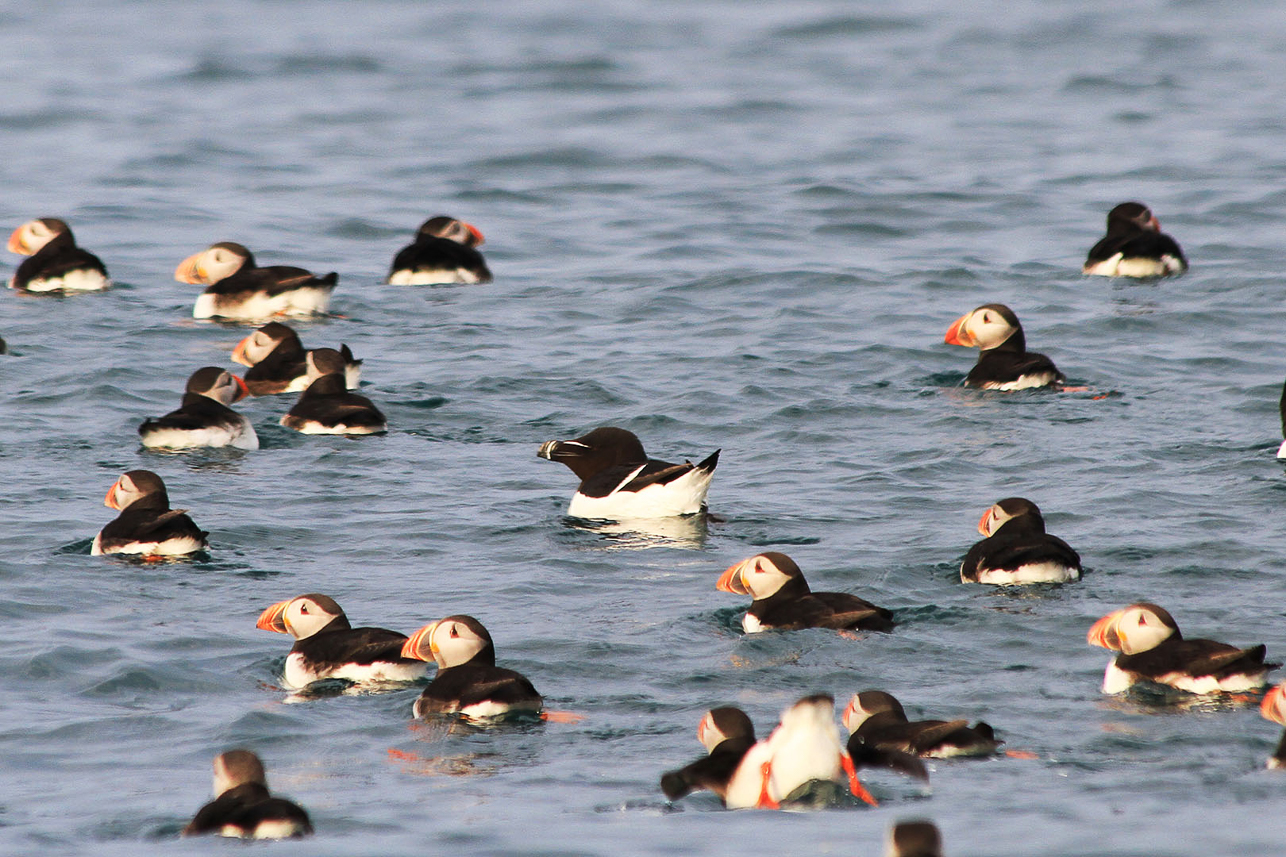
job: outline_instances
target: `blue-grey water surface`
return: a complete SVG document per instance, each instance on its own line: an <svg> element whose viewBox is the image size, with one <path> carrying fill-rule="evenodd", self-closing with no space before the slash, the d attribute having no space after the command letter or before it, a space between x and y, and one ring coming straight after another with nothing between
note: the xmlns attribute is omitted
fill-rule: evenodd
<svg viewBox="0 0 1286 857"><path fill-rule="evenodd" d="M223 854L230 843L176 837L208 795L211 756L236 745L261 753L273 787L311 810L318 836L273 851L327 855L873 854L894 819L927 815L943 828L949 855L1280 854L1286 779L1262 769L1280 731L1249 705L1102 698L1098 688L1108 653L1084 643L1092 620L1135 599L1162 602L1188 633L1286 653L1277 396L1286 366L1280 306L1286 201L1286 7L1270 2L1107 0L936 2L291 2L126 0L116 4L10 4L0 11L2 229L38 216L61 216L109 266L115 289L66 299L1 294L0 447L5 473L0 532L0 852L11 854ZM249 244L261 261L340 272L332 316L297 325L307 346L348 344L366 363L362 390L388 413L390 434L356 440L298 435L275 424L293 395L246 401L264 449L158 455L137 446L136 423L174 408L192 369L221 364L249 327L191 322L195 288L172 280L179 260L219 239ZM1019 756L933 764L931 790L879 772L867 778L883 806L805 813L727 812L707 793L667 810L657 777L701 754L693 730L707 706L742 705L765 733L797 696L879 687L899 695L913 717L986 718ZM492 630L502 664L525 672L554 707L583 721L480 729L411 724L413 689L288 704L274 685L290 639L254 629L264 606L307 591L332 594L354 622L410 630L449 613L473 613ZM593 531L563 517L576 479L535 449L605 423L634 429L654 456L680 461L724 449L709 501L721 521L647 535ZM792 554L818 589L852 591L897 611L897 631L853 640L826 631L740 635L742 600L713 589L728 564L769 548ZM1015 493L1035 500L1089 567L1083 583L1015 592L959 584L956 568L985 506ZM114 515L101 498L121 471L151 468L212 538L208 558L155 564L88 556L92 535ZM952 319L984 302L1007 302L1024 322L1029 342L1090 392L986 394L958 388L977 353L941 342ZM1146 201L1193 260L1190 273L1161 283L1082 278L1078 268L1114 203ZM407 288L380 284L389 261L423 219L439 212L470 220L486 234L493 285Z"/></svg>

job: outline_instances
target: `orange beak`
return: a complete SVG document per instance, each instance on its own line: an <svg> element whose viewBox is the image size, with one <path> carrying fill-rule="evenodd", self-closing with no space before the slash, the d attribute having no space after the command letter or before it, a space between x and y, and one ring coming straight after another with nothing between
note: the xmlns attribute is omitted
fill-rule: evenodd
<svg viewBox="0 0 1286 857"><path fill-rule="evenodd" d="M964 329L964 325L973 313L967 313L954 321L946 333L944 340L947 344L958 345L968 347L974 346L976 342L972 336Z"/></svg>
<svg viewBox="0 0 1286 857"><path fill-rule="evenodd" d="M977 529L979 533L985 537L989 535L986 525L989 517L991 514L991 507L989 507L983 514L979 521Z"/></svg>
<svg viewBox="0 0 1286 857"><path fill-rule="evenodd" d="M7 248L10 252L21 255L30 255L30 253L24 239L25 224L14 230L8 240Z"/></svg>
<svg viewBox="0 0 1286 857"><path fill-rule="evenodd" d="M857 712L857 697L856 693L850 700L843 711L841 717L841 721L845 727L850 733L854 731L849 725L850 721L854 718Z"/></svg>
<svg viewBox="0 0 1286 857"><path fill-rule="evenodd" d="M291 633L285 614L286 608L294 599L288 599L272 605L262 612L256 624L256 628L279 633Z"/></svg>
<svg viewBox="0 0 1286 857"><path fill-rule="evenodd" d="M726 569L717 582L716 586L718 590L741 595L748 595L749 591L742 578L742 571L751 560L744 560Z"/></svg>
<svg viewBox="0 0 1286 857"><path fill-rule="evenodd" d="M485 239L482 233L473 225L466 222L462 224L464 225L473 237L473 246L479 246L483 244Z"/></svg>
<svg viewBox="0 0 1286 857"><path fill-rule="evenodd" d="M1265 718L1276 723L1286 725L1286 685L1278 685L1266 694L1260 706L1261 715Z"/></svg>
<svg viewBox="0 0 1286 857"><path fill-rule="evenodd" d="M434 622L422 627L411 635L404 644L401 651L401 657L408 659L424 660L425 661L434 660L433 656L437 652L432 643L432 632L438 623ZM421 652L421 646L427 635L429 642L430 654L427 658Z"/></svg>
<svg viewBox="0 0 1286 857"><path fill-rule="evenodd" d="M708 726L709 716L704 716L698 725L697 730L697 737L699 742L704 746L705 744L705 736Z"/></svg>
<svg viewBox="0 0 1286 857"><path fill-rule="evenodd" d="M239 391L233 402L239 401L249 395L248 385L240 376L232 375L231 376L239 388Z"/></svg>
<svg viewBox="0 0 1286 857"><path fill-rule="evenodd" d="M1122 647L1117 625L1121 611L1114 611L1095 622L1087 634L1087 642L1092 645L1099 646L1112 651L1121 651Z"/></svg>
<svg viewBox="0 0 1286 857"><path fill-rule="evenodd" d="M175 280L192 284L207 284L206 276L199 263L204 251L185 258L175 270Z"/></svg>
<svg viewBox="0 0 1286 857"><path fill-rule="evenodd" d="M248 366L252 366L246 355L246 347L253 335L252 334L239 342L232 352L231 359L237 363ZM182 279L178 274L176 270L176 278Z"/></svg>
<svg viewBox="0 0 1286 857"><path fill-rule="evenodd" d="M119 486L119 480L112 484L105 496L104 505L110 508L119 510L120 508L114 494Z"/></svg>

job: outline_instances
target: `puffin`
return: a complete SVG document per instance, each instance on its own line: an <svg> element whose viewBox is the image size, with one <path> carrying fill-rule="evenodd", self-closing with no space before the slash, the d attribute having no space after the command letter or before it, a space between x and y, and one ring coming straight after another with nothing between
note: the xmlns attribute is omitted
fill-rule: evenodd
<svg viewBox="0 0 1286 857"><path fill-rule="evenodd" d="M540 714L544 701L529 680L516 671L495 666L495 647L490 634L477 619L466 615L453 615L429 624L412 634L401 649L402 657L437 662L438 673L413 706L415 718L426 719L434 715L459 714L470 719L488 719L520 714Z"/></svg>
<svg viewBox="0 0 1286 857"><path fill-rule="evenodd" d="M842 721L850 733L848 750L853 759L860 759L865 752L898 751L922 758L947 758L961 756L982 756L994 753L1003 741L997 739L991 726L981 721L970 727L964 719L950 721L934 720L909 722L901 703L890 694L879 690L866 690L853 695L842 714Z"/></svg>
<svg viewBox="0 0 1286 857"><path fill-rule="evenodd" d="M1267 693L1262 701L1260 710L1263 717L1278 724L1286 725L1286 684L1282 684L1275 687ZM1280 769L1286 767L1286 731L1284 731L1274 752L1267 761L1266 767L1270 769Z"/></svg>
<svg viewBox="0 0 1286 857"><path fill-rule="evenodd" d="M201 447L231 447L248 450L259 449L258 438L249 420L228 406L248 394L242 379L218 367L204 367L191 375L187 382L181 405L178 409L158 418L146 420L137 428L143 445L149 448L186 449Z"/></svg>
<svg viewBox="0 0 1286 857"><path fill-rule="evenodd" d="M717 450L699 463L673 464L648 457L638 437L628 430L615 427L599 427L578 438L545 442L538 448L537 457L566 464L581 481L568 509L567 515L588 519L622 520L690 515L706 512L706 498L721 449Z"/></svg>
<svg viewBox="0 0 1286 857"><path fill-rule="evenodd" d="M733 707L721 707L707 711L697 727L697 738L706 749L708 754L678 770L667 772L660 778L661 789L669 801L676 801L696 790L709 790L726 802L727 786L746 753L756 742L753 723L743 710Z"/></svg>
<svg viewBox="0 0 1286 857"><path fill-rule="evenodd" d="M10 252L30 257L21 263L8 283L10 288L29 292L80 291L102 290L111 285L106 268L99 257L77 246L69 225L59 218L42 218L29 221L16 228L9 238L8 247Z"/></svg>
<svg viewBox="0 0 1286 857"><path fill-rule="evenodd" d="M850 594L811 591L794 559L780 552L766 552L738 562L723 572L716 585L717 590L754 597L742 621L744 632L753 633L769 629L789 630L815 627L845 630L891 631L895 624L892 612Z"/></svg>
<svg viewBox="0 0 1286 857"><path fill-rule="evenodd" d="M269 322L240 341L231 354L233 361L249 367L244 379L250 394L258 396L287 392L300 392L308 385L306 352L297 333L290 327L279 322ZM359 385L362 361L356 360L347 345L341 344L339 351L345 362L344 371L346 386L353 390Z"/></svg>
<svg viewBox="0 0 1286 857"><path fill-rule="evenodd" d="M352 435L381 433L387 431L387 422L384 416L368 398L348 391L344 374L352 358L333 349L323 348L306 352L306 375L309 382L295 405L280 420L281 425L306 434L345 434Z"/></svg>
<svg viewBox="0 0 1286 857"><path fill-rule="evenodd" d="M897 822L889 831L884 857L943 857L941 834L935 824L926 820L907 820Z"/></svg>
<svg viewBox="0 0 1286 857"><path fill-rule="evenodd" d="M115 554L137 554L146 557L180 556L206 550L208 532L199 529L183 509L170 510L168 495L162 479L152 471L134 470L123 473L107 492L104 505L120 511L120 515L97 534L91 549L91 555Z"/></svg>
<svg viewBox="0 0 1286 857"><path fill-rule="evenodd" d="M1279 459L1286 459L1286 384L1284 384L1279 406L1280 408L1283 435L1284 439L1278 450L1276 457Z"/></svg>
<svg viewBox="0 0 1286 857"><path fill-rule="evenodd" d="M796 790L813 781L839 781L842 773L846 774L850 791L856 797L873 806L879 804L858 779L853 761L841 745L834 719L834 700L829 694L816 694L802 698L783 712L780 722L768 738L755 743L745 754L728 782L724 798L728 808L776 808Z"/></svg>
<svg viewBox="0 0 1286 857"><path fill-rule="evenodd" d="M352 628L344 612L332 598L314 592L275 603L262 612L256 624L257 629L289 634L296 639L286 660L283 682L288 688L297 689L322 679L342 679L355 682L401 682L418 680L427 673L427 663L401 655L407 636L388 629L373 627Z"/></svg>
<svg viewBox="0 0 1286 857"><path fill-rule="evenodd" d="M282 839L312 835L313 829L306 811L292 801L270 795L262 762L255 753L245 750L232 750L216 756L213 763L215 799L202 807L181 833L185 836L209 834L250 839Z"/></svg>
<svg viewBox="0 0 1286 857"><path fill-rule="evenodd" d="M1025 336L1019 320L1010 308L1001 304L987 304L961 316L948 328L944 341L949 344L981 348L979 360L964 380L965 386L983 389L1011 391L1061 384L1065 377L1046 355L1026 351Z"/></svg>
<svg viewBox="0 0 1286 857"><path fill-rule="evenodd" d="M1107 215L1107 233L1089 252L1082 269L1084 274L1114 277L1157 277L1180 273L1187 270L1188 264L1180 247L1169 235L1161 232L1159 222L1148 207L1138 202L1124 202L1112 208Z"/></svg>
<svg viewBox="0 0 1286 857"><path fill-rule="evenodd" d="M490 283L493 277L483 257L475 248L485 242L482 233L471 224L446 216L435 216L425 221L420 227L413 243L398 251L392 263L386 282L394 285L469 284Z"/></svg>
<svg viewBox="0 0 1286 857"><path fill-rule="evenodd" d="M1044 520L1037 505L1025 498L1005 498L985 510L977 529L985 538L972 546L960 566L961 582L1003 585L1041 583L1060 583L1078 580L1082 571L1079 556L1065 541L1046 533Z"/></svg>
<svg viewBox="0 0 1286 857"><path fill-rule="evenodd" d="M237 242L219 242L187 258L176 268L175 279L182 282L209 286L195 301L193 317L199 319L255 320L280 315L305 315L326 313L338 276L334 271L319 277L304 269L291 266L258 266L250 250Z"/></svg>
<svg viewBox="0 0 1286 857"><path fill-rule="evenodd" d="M1267 673L1281 664L1265 663L1266 646L1262 644L1243 649L1212 640L1183 638L1172 616L1157 604L1142 602L1114 611L1095 622L1086 636L1090 644L1121 653L1107 666L1102 687L1104 693L1117 694L1140 682L1152 682L1196 694L1249 691L1265 686Z"/></svg>

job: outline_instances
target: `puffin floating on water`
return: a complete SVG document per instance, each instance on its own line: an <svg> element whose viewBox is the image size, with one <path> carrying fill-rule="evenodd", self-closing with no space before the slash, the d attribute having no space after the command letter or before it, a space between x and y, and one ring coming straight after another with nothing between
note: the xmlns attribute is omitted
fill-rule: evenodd
<svg viewBox="0 0 1286 857"><path fill-rule="evenodd" d="M1160 231L1160 224L1149 208L1138 202L1124 202L1112 208L1107 215L1107 233L1089 252L1083 267L1083 274L1117 277L1156 277L1179 273L1187 270L1188 264L1180 247L1170 236Z"/></svg>
<svg viewBox="0 0 1286 857"><path fill-rule="evenodd" d="M194 303L193 318L200 319L259 320L278 315L304 315L325 313L328 309L331 295L339 276L333 272L319 277L304 269L291 266L258 266L250 250L236 242L219 242L185 259L175 270L175 279L181 282L208 286Z"/></svg>
<svg viewBox="0 0 1286 857"><path fill-rule="evenodd" d="M9 288L31 292L69 292L102 290L111 285L105 266L97 256L77 246L69 225L59 218L41 218L27 222L16 228L10 237L7 245L10 252L30 257L20 264L9 282Z"/></svg>
<svg viewBox="0 0 1286 857"><path fill-rule="evenodd" d="M303 391L309 382L306 358L308 354L295 330L281 322L271 322L264 325L238 343L231 355L233 361L249 367L244 377L249 393L256 396ZM355 359L347 345L341 345L339 352L345 361L344 372L346 386L350 389L358 388L363 361Z"/></svg>
<svg viewBox="0 0 1286 857"><path fill-rule="evenodd" d="M937 720L909 721L900 702L889 693L877 690L866 690L853 695L842 715L842 721L851 734L847 751L857 760L866 751L888 752L896 751L926 758L947 758L961 756L979 756L993 754L1002 742L996 738L992 726L980 721L970 728L965 719L947 721Z"/></svg>
<svg viewBox="0 0 1286 857"><path fill-rule="evenodd" d="M280 839L306 836L314 832L306 811L292 801L272 796L267 788L264 768L258 755L246 750L232 750L216 756L213 763L215 799L201 808L181 832L185 836L209 834L250 839Z"/></svg>
<svg viewBox="0 0 1286 857"><path fill-rule="evenodd" d="M298 401L279 421L282 426L307 434L330 434L363 435L387 432L387 420L369 398L348 391L345 373L351 362L351 353L347 356L333 349L316 349L306 354L306 375L308 382Z"/></svg>
<svg viewBox="0 0 1286 857"><path fill-rule="evenodd" d="M725 802L728 785L746 753L756 742L753 723L745 712L736 707L723 707L708 710L697 726L697 738L707 751L707 755L677 770L665 773L660 782L662 790L668 800L675 801L696 790L709 790Z"/></svg>
<svg viewBox="0 0 1286 857"><path fill-rule="evenodd" d="M156 419L147 419L139 427L138 432L144 446L149 448L186 449L202 447L231 447L248 450L259 449L259 440L249 420L228 407L246 395L246 386L242 379L217 367L205 367L196 371L187 382L180 408Z"/></svg>
<svg viewBox="0 0 1286 857"><path fill-rule="evenodd" d="M1060 384L1065 377L1047 356L1026 350L1025 336L1018 318L1010 308L1001 304L986 304L962 316L949 327L944 340L948 344L981 348L979 359L964 381L964 385L981 389L1009 391L1043 387Z"/></svg>
<svg viewBox="0 0 1286 857"><path fill-rule="evenodd" d="M482 233L471 224L446 216L435 216L424 222L419 229L414 242L396 253L386 282L396 285L425 285L458 283L469 284L488 283L492 281L492 275L481 254L475 248L485 242Z"/></svg>
<svg viewBox="0 0 1286 857"><path fill-rule="evenodd" d="M1265 663L1266 646L1262 644L1243 649L1212 640L1183 638L1171 614L1156 604L1140 602L1115 611L1096 621L1087 634L1088 643L1121 653L1107 666L1102 687L1104 693L1117 694L1140 682L1151 682L1198 694L1250 691L1265 686L1267 673L1281 664Z"/></svg>
<svg viewBox="0 0 1286 857"><path fill-rule="evenodd" d="M716 451L697 464L673 464L648 457L638 437L628 430L615 427L600 427L578 438L545 442L538 450L538 457L565 464L582 480L568 508L568 515L589 519L622 520L690 515L705 511L707 495L720 452Z"/></svg>
<svg viewBox="0 0 1286 857"><path fill-rule="evenodd" d="M736 563L723 572L716 585L720 591L752 596L754 600L743 618L743 628L748 634L770 629L829 628L839 630L858 630L891 631L895 624L892 612L848 593L812 592L795 560L780 552L766 552Z"/></svg>
<svg viewBox="0 0 1286 857"><path fill-rule="evenodd" d="M117 554L133 554L148 557L181 556L207 549L208 532L200 530L183 509L171 510L165 484L156 473L145 470L136 470L123 473L107 492L103 505L120 510L120 515L97 534L91 549L91 555Z"/></svg>
<svg viewBox="0 0 1286 857"><path fill-rule="evenodd" d="M990 506L979 521L978 530L985 538L972 546L961 565L960 574L962 582L1004 585L1042 583L1059 583L1079 580L1082 571L1079 556L1065 541L1046 533L1044 520L1037 505L1023 498L1006 498Z"/></svg>
<svg viewBox="0 0 1286 857"><path fill-rule="evenodd" d="M256 624L258 629L290 634L296 640L286 660L283 682L288 688L297 689L323 679L342 679L355 682L396 682L413 681L424 676L428 667L423 661L402 656L401 651L408 638L404 634L378 627L353 628L341 607L329 596L312 593L275 603L262 612Z"/></svg>
<svg viewBox="0 0 1286 857"><path fill-rule="evenodd" d="M411 635L402 648L402 657L437 662L438 673L414 705L414 717L423 718L445 714L459 714L467 718L484 720L518 714L540 714L544 700L529 680L518 672L495 666L495 647L489 632L476 618L455 614L425 626Z"/></svg>

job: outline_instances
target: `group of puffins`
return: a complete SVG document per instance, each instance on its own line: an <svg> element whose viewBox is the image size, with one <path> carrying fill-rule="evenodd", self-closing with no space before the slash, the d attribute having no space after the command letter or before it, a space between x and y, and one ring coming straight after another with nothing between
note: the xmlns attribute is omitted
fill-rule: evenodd
<svg viewBox="0 0 1286 857"><path fill-rule="evenodd" d="M803 797L818 781L842 784L860 801L877 803L857 777L859 767L883 766L927 782L924 759L990 755L1003 743L989 724L960 719L911 721L897 698L880 689L854 693L840 716L848 738L841 743L831 694L810 694L786 709L768 737L758 740L749 716L738 708L713 708L700 719L696 734L708 755L661 777L661 790L671 802L704 788L731 807L775 808ZM438 669L412 708L417 719L450 715L482 720L513 716L551 716L528 678L497 665L492 635L474 616L450 615L407 635L380 627L352 627L343 609L326 594L310 593L278 602L263 610L256 627L294 637L280 683L297 692L318 681L340 679L366 686L422 681L431 661ZM138 427L145 447L176 449L217 446L258 449L254 427L228 406L246 395L303 394L281 423L304 433L368 434L387 430L385 418L370 401L353 393L362 366L347 347L306 350L291 327L272 320L238 343L231 359L249 367L243 379L217 367L203 367L190 376L180 408ZM622 521L703 514L720 450L693 465L652 459L632 432L606 425L577 438L545 442L537 456L564 464L581 480L567 511L573 517ZM1265 646L1242 649L1209 640L1184 638L1166 609L1140 602L1105 615L1088 632L1088 642L1119 653L1106 669L1102 690L1114 695L1141 681L1199 694L1253 691L1266 685ZM245 321L326 311L337 275L316 276L301 268L259 265L242 244L221 242L182 261L174 275L181 281L208 285L195 304L194 317ZM717 580L716 589L752 598L741 622L746 633L823 627L843 632L892 632L895 614L853 594L812 591L797 563L783 552L765 552L732 565ZM1081 557L1064 540L1048 534L1037 504L1014 496L989 505L977 525L982 538L967 551L959 569L962 582L997 585L1058 584L1081 579ZM162 479L148 470L121 474L104 501L121 514L96 534L91 553L178 556L208 549L207 536L182 509L172 509ZM268 793L262 762L252 752L234 749L214 761L216 799L201 810L183 832L264 838L304 835L313 829L304 810ZM997 391L1060 386L1065 378L1047 356L1027 351L1021 323L1007 306L987 303L954 321L944 341L981 349L964 385ZM31 292L96 290L110 284L99 257L78 248L65 221L44 217L21 225L10 237L9 250L27 255L9 286ZM1129 201L1110 210L1106 236L1089 251L1084 274L1152 278L1186 271L1187 259L1144 204ZM396 254L386 281L393 284L484 283L492 277L479 251L483 234L468 223L439 215L423 223L413 243ZM914 821L893 828L889 855L941 855L940 837L931 823ZM1266 694L1261 711L1270 719L1286 725L1285 684ZM1285 735L1269 766L1286 764Z"/></svg>

